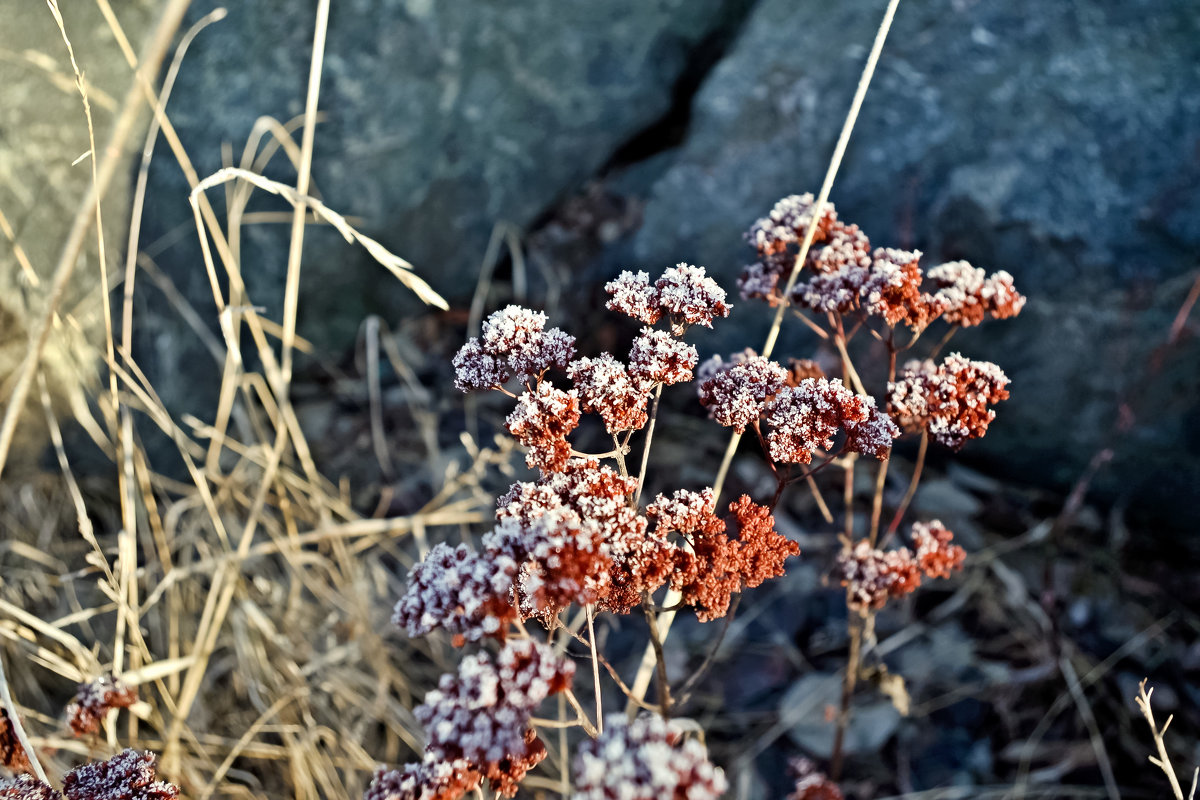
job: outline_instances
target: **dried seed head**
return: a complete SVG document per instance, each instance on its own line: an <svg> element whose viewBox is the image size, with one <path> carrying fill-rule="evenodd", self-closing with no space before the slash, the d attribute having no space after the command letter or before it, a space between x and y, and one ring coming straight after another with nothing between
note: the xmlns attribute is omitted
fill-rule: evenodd
<svg viewBox="0 0 1200 800"><path fill-rule="evenodd" d="M724 363L716 355L702 366L702 375L708 376L699 387L700 402L709 409L709 414L718 424L733 428L740 433L757 421L763 412L767 401L784 389L788 381L788 372L776 363L748 351L734 355L729 363Z"/></svg>
<svg viewBox="0 0 1200 800"><path fill-rule="evenodd" d="M647 390L659 382L668 385L690 381L699 357L695 348L675 338L668 333L647 327L634 339L629 356L629 375L641 389Z"/></svg>
<svg viewBox="0 0 1200 800"><path fill-rule="evenodd" d="M929 361L908 363L898 381L889 384L889 410L900 426L908 430L926 429L936 441L952 449L960 449L967 440L984 436L996 413L988 406L1008 398L1007 386L1009 379L998 366L990 362L972 361L954 352L938 366Z"/></svg>
<svg viewBox="0 0 1200 800"><path fill-rule="evenodd" d="M646 409L649 394L631 379L625 365L606 352L595 358L581 358L571 363L567 370L581 401L582 411L589 413L597 413L602 417L609 433L641 429L648 420Z"/></svg>
<svg viewBox="0 0 1200 800"><path fill-rule="evenodd" d="M714 317L727 317L731 309L725 302L726 292L713 280L707 276L705 268L681 263L674 267L667 269L655 285L658 302L661 309L670 316L673 326L680 329L695 325L711 328Z"/></svg>
<svg viewBox="0 0 1200 800"><path fill-rule="evenodd" d="M0 779L0 800L63 800L63 795L59 792L31 775L23 774L11 779Z"/></svg>
<svg viewBox="0 0 1200 800"><path fill-rule="evenodd" d="M67 720L73 734L78 737L96 733L109 710L116 708L127 708L137 701L137 692L135 687L128 686L119 680L109 675L100 677L90 682L80 684L74 698L67 708Z"/></svg>
<svg viewBox="0 0 1200 800"><path fill-rule="evenodd" d="M629 271L622 271L618 277L605 285L605 291L613 297L606 303L606 308L623 313L648 325L654 325L660 319L662 311L660 307L656 288L650 284L648 273L640 271L635 274Z"/></svg>
<svg viewBox="0 0 1200 800"><path fill-rule="evenodd" d="M71 771L63 778L63 792L68 800L176 800L180 790L172 784L157 780L156 757L152 752L126 749L106 761L87 764Z"/></svg>
<svg viewBox="0 0 1200 800"><path fill-rule="evenodd" d="M685 739L680 728L656 715L641 716L630 723L623 715L612 715L605 720L604 732L596 739L583 741L578 750L574 767L576 800L717 800L729 789L723 771L709 763L704 747L693 739Z"/></svg>
<svg viewBox="0 0 1200 800"><path fill-rule="evenodd" d="M576 393L558 390L548 381L541 381L536 387L521 394L514 409L506 419L507 430L528 449L526 460L528 466L539 469L544 473L564 470L571 453L571 447L566 437L579 425L580 412Z"/></svg>

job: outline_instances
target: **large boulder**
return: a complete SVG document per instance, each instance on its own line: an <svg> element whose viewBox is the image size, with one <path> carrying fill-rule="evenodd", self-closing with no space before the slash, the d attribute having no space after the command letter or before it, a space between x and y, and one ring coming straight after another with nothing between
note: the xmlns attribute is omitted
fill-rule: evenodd
<svg viewBox="0 0 1200 800"><path fill-rule="evenodd" d="M625 142L664 114L695 50L745 13L746 0L614 0L602 3L564 3L558 0L436 2L431 0L338 0L329 19L313 170L314 186L329 208L358 218L359 228L414 264L416 271L452 302L469 300L489 235L498 220L524 228L601 167ZM201 177L222 168L222 145L230 144L237 161L256 119L265 114L285 123L303 111L313 34L313 4L278 0L249 0L230 5L227 19L206 31L193 43L170 101L169 113ZM413 297L363 251L348 245L331 231L308 228L300 291L299 332L330 353L348 350L363 318L373 312L394 320L417 307ZM170 409L208 415L216 397L219 369L182 317L147 285L138 322L138 357ZM215 324L211 286L205 274L187 200L188 186L163 145L152 167L141 242L184 297ZM244 228L240 262L250 298L272 319L280 320L290 226L264 223ZM278 155L265 172L294 186L296 172ZM188 14L193 21L216 5L218 0L196 1ZM278 199L252 202L251 209L282 208ZM223 192L209 193L221 214Z"/></svg>
<svg viewBox="0 0 1200 800"><path fill-rule="evenodd" d="M1019 320L990 324L954 341L954 348L1001 363L1014 382L989 438L966 449L1012 476L1069 485L1101 446L1117 444L1117 461L1097 479L1109 496L1182 522L1200 479L1200 349L1192 341L1155 356L1188 287L1200 244L1200 15L1191 1L1165 0L1059 3L1023 0L1001 3L937 0L901 4L831 198L844 219L859 223L877 245L920 248L929 264L962 257L988 269L1008 269L1031 301ZM860 0L826 3L761 0L730 53L719 63L694 100L690 129L682 147L650 177L643 224L629 248L640 262L663 265L682 260L709 265L730 285L751 255L740 234L783 194L818 190L884 4ZM744 344L761 344L762 306L745 302L733 315L755 333ZM812 347L803 327L794 324L780 349ZM1117 430L1119 405L1131 410L1140 424L1132 430Z"/></svg>

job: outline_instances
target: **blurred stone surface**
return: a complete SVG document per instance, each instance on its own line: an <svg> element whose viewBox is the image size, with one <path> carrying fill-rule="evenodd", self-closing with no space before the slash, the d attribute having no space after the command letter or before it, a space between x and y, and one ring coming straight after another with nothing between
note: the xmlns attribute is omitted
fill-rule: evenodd
<svg viewBox="0 0 1200 800"><path fill-rule="evenodd" d="M493 224L503 220L524 229L599 169L624 142L663 115L695 49L745 12L746 0L618 0L602 3L563 3L558 0L507 2L435 2L431 0L343 0L333 5L326 44L313 172L314 187L330 208L359 219L362 230L414 264L417 272L460 308L468 303ZM230 3L227 19L202 34L192 46L170 102L169 113L201 177L222 167L222 147L230 144L237 162L256 120L265 115L285 123L303 111L313 34L313 4L276 0ZM385 270L331 232L309 226L300 291L300 331L328 352L348 351L364 316L374 312L391 319L425 311ZM219 369L184 322L153 293L146 293L138 324L139 358L171 407L204 413L216 396ZM183 177L163 146L152 167L143 242L185 296L208 319L214 318L212 293L202 265ZM264 223L243 229L240 255L250 300L280 320L290 226ZM295 171L280 154L264 172L294 186ZM188 13L194 20L218 4L215 0L197 0ZM282 207L276 197L251 201L250 210ZM210 192L220 214L222 191Z"/></svg>
<svg viewBox="0 0 1200 800"><path fill-rule="evenodd" d="M922 249L929 265L963 257L984 268L1009 270L1031 301L1018 321L993 323L956 338L951 349L999 362L1012 378L1012 394L986 440L968 445L964 457L985 459L1009 477L1069 485L1100 446L1118 444L1118 460L1096 480L1109 497L1124 496L1133 508L1185 519L1200 478L1200 349L1193 339L1166 357L1157 371L1147 367L1187 291L1200 243L1200 15L1194 3L1162 0L1063 3L940 1L901 4L831 198L844 219L859 223L877 245ZM782 195L818 189L882 9L883 2L800 3L761 0L736 43L695 97L687 140L651 180L642 228L630 246L631 256L650 266L684 260L708 265L730 285L749 257L739 235ZM743 302L727 329L763 327L762 306ZM1114 435L1119 403L1129 403L1142 426ZM811 338L796 324L778 352Z"/></svg>

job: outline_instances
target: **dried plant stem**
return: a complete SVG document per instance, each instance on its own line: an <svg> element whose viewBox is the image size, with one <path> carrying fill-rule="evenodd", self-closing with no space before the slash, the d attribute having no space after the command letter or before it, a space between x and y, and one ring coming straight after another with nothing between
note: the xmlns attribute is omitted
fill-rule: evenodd
<svg viewBox="0 0 1200 800"><path fill-rule="evenodd" d="M651 606L650 598L646 595L643 599L643 608L650 631L650 644L654 652L656 667L658 690L659 713L664 718L670 718L671 696L663 649L663 637L661 636L656 614Z"/></svg>
<svg viewBox="0 0 1200 800"><path fill-rule="evenodd" d="M889 525L887 531L889 536L895 533L906 511L914 496L922 474L928 448L928 431L923 429L920 441L917 458L913 474L910 480L908 488Z"/></svg>
<svg viewBox="0 0 1200 800"><path fill-rule="evenodd" d="M598 733L603 733L603 706L600 682L599 665L594 626L594 612L592 604L587 604L586 609L588 632L593 675L596 712L596 724Z"/></svg>
<svg viewBox="0 0 1200 800"><path fill-rule="evenodd" d="M11 695L3 664L3 658L0 656L0 703L7 712L11 726L38 779L49 786L50 782L33 748L25 731L15 703Z"/></svg>
<svg viewBox="0 0 1200 800"><path fill-rule="evenodd" d="M850 635L849 650L846 667L843 676L842 687L829 773L831 780L836 781L840 779L844 756L844 741L850 718L852 700L860 669L863 637L866 620L856 612L851 611L848 622Z"/></svg>
<svg viewBox="0 0 1200 800"><path fill-rule="evenodd" d="M637 486L634 497L634 506L639 505L648 466L650 448L652 443L663 385L659 383L656 387L652 403L642 455Z"/></svg>
<svg viewBox="0 0 1200 800"><path fill-rule="evenodd" d="M1169 757L1166 747L1164 737L1166 731L1173 719L1173 715L1168 717L1161 729L1156 725L1151 706L1151 696L1154 688L1146 689L1147 679L1143 679L1139 685L1139 692L1136 701L1151 729L1158 754L1157 758L1152 756L1148 759L1161 769L1169 780L1174 796L1178 800L1184 800L1184 794ZM1196 782L1194 777L1193 785L1189 799L1194 796Z"/></svg>

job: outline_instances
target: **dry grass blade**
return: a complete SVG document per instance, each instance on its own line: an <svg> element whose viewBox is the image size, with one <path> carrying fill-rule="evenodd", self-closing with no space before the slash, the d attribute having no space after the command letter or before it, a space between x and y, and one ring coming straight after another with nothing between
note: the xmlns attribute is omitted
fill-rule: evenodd
<svg viewBox="0 0 1200 800"><path fill-rule="evenodd" d="M357 243L366 249L376 260L390 271L425 303L443 310L449 309L448 303L423 280L413 272L413 267L409 262L387 250L383 245L353 228L343 216L325 206L321 201L311 196L301 195L291 187L244 169L235 167L221 169L199 182L191 192L190 199L195 205L197 195L215 186L240 179L281 197L296 207L307 208L333 226L348 242Z"/></svg>

